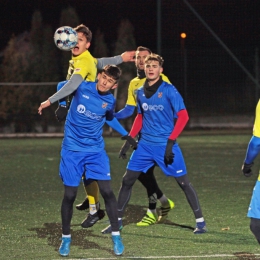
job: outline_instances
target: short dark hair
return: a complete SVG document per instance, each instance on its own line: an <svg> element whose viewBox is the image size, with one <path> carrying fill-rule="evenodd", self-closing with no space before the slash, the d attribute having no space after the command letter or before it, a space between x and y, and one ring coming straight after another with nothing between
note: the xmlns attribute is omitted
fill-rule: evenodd
<svg viewBox="0 0 260 260"><path fill-rule="evenodd" d="M137 50L135 51L148 51L151 55L152 52L149 48L141 46L137 47Z"/></svg>
<svg viewBox="0 0 260 260"><path fill-rule="evenodd" d="M160 55L152 53L153 54L148 55L145 59L145 63L148 63L148 61L158 61L160 66L162 67L164 62L164 60Z"/></svg>
<svg viewBox="0 0 260 260"><path fill-rule="evenodd" d="M83 24L81 24L79 25L73 29L77 32L79 32L83 33L87 40L87 42L91 42L92 38L92 33L90 29L86 26Z"/></svg>
<svg viewBox="0 0 260 260"><path fill-rule="evenodd" d="M101 72L104 72L107 76L111 77L115 80L118 81L121 75L121 71L119 67L115 65L108 65L104 66Z"/></svg>

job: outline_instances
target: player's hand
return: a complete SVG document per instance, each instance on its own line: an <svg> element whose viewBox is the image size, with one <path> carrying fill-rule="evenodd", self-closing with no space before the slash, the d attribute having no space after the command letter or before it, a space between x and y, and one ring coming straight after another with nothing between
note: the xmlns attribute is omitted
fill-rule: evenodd
<svg viewBox="0 0 260 260"><path fill-rule="evenodd" d="M128 141L125 141L125 142L121 148L119 152L119 158L126 159L127 158L126 153L129 149L130 147L130 145Z"/></svg>
<svg viewBox="0 0 260 260"><path fill-rule="evenodd" d="M58 121L60 122L64 121L67 115L68 111L68 109L66 105L59 105L55 112L55 115Z"/></svg>
<svg viewBox="0 0 260 260"><path fill-rule="evenodd" d="M173 163L174 159L174 153L172 151L173 145L175 144L176 140L168 139L165 151L164 158L164 162L166 166L171 165Z"/></svg>
<svg viewBox="0 0 260 260"><path fill-rule="evenodd" d="M137 149L137 146L138 142L133 138L129 135L126 135L120 138L123 140L124 140L128 141L131 147L135 150Z"/></svg>
<svg viewBox="0 0 260 260"><path fill-rule="evenodd" d="M123 53L122 52L121 56L123 60L123 62L131 62L135 61L135 51L127 51Z"/></svg>
<svg viewBox="0 0 260 260"><path fill-rule="evenodd" d="M242 166L242 169L241 169L245 177L249 177L252 176L253 172L252 172L251 168L253 165L253 163L249 164L244 163Z"/></svg>
<svg viewBox="0 0 260 260"><path fill-rule="evenodd" d="M39 108L38 109L38 114L42 115L42 110L47 107L51 105L50 101L49 100L45 100L47 101L42 102Z"/></svg>

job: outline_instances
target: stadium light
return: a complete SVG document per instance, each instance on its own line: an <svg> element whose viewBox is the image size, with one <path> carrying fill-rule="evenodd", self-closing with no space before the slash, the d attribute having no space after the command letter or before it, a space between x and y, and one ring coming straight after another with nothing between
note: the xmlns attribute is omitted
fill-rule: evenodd
<svg viewBox="0 0 260 260"><path fill-rule="evenodd" d="M187 100L187 54L185 46L185 40L187 36L188 35L184 32L183 31L180 35L181 39L181 54L183 61L183 80L184 96L184 100Z"/></svg>

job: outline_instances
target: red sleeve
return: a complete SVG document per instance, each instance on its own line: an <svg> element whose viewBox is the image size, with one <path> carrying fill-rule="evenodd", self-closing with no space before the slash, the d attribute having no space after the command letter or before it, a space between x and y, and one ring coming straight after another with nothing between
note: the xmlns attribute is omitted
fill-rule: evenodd
<svg viewBox="0 0 260 260"><path fill-rule="evenodd" d="M129 135L134 138L135 137L137 136L140 131L142 127L142 114L137 114L137 115L135 119L131 129Z"/></svg>
<svg viewBox="0 0 260 260"><path fill-rule="evenodd" d="M182 110L177 113L178 118L175 125L174 129L171 134L169 138L170 139L174 140L177 139L177 138L180 134L184 128L187 123L189 119L189 117L186 109L184 110Z"/></svg>

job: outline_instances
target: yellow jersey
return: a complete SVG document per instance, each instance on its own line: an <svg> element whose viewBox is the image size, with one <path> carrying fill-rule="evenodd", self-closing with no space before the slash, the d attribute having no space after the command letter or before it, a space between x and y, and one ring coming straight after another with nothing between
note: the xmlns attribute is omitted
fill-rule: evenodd
<svg viewBox="0 0 260 260"><path fill-rule="evenodd" d="M97 72L97 59L92 56L88 50L86 50L81 54L75 57L72 56L72 58L69 62L69 67L67 77L66 79L69 80L73 74L77 74L81 75L84 80L93 82L96 80Z"/></svg>
<svg viewBox="0 0 260 260"><path fill-rule="evenodd" d="M138 89L142 86L143 86L146 79L147 78L143 78L141 79L137 77L133 79L132 79L129 84L128 93L127 102L126 100L126 105L135 106L137 106L137 102L136 97L137 89ZM171 84L171 83L168 78L168 77L163 74L161 74L162 78L162 80L167 82Z"/></svg>
<svg viewBox="0 0 260 260"><path fill-rule="evenodd" d="M253 135L260 138L260 100L259 100L256 107L255 118L253 130Z"/></svg>

